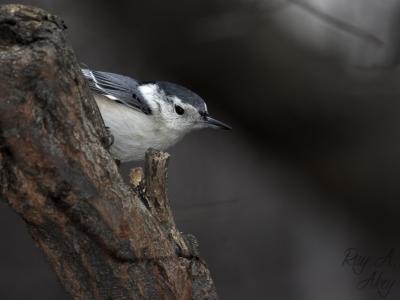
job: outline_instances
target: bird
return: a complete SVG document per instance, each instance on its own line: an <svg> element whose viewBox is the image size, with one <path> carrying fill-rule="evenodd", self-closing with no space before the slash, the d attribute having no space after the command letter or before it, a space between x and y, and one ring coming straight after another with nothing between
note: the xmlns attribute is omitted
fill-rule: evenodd
<svg viewBox="0 0 400 300"><path fill-rule="evenodd" d="M201 97L189 89L178 84L166 81L139 81L128 76L107 72L91 70L87 68L81 68L82 72L94 97L106 127L111 136L110 152L114 159L119 163L144 160L147 149L151 148L163 151L174 145L190 132L198 129L209 128L230 130L230 126L213 118L209 115L206 103Z"/></svg>

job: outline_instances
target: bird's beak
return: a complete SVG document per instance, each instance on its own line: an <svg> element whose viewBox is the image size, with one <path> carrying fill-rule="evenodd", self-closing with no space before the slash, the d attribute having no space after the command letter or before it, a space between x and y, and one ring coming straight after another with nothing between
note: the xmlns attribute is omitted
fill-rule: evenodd
<svg viewBox="0 0 400 300"><path fill-rule="evenodd" d="M221 129L227 130L231 130L232 128L228 125L209 116L206 116L206 124L207 124L211 127Z"/></svg>

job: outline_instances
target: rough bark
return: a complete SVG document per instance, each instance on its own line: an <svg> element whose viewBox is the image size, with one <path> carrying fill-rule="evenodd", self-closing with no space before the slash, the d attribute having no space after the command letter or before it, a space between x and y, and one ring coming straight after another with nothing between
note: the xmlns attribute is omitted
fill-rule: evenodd
<svg viewBox="0 0 400 300"><path fill-rule="evenodd" d="M74 299L216 299L217 295L205 262L199 258L196 239L192 236L180 233L176 228L166 194L166 187L168 154L152 150L147 153L145 173L140 169L132 170L131 187L124 183L113 160L101 142L106 133L99 113L81 73L75 57L64 36L65 26L59 18L37 8L18 5L0 6L0 197L25 220L32 237L48 259L62 284Z"/></svg>

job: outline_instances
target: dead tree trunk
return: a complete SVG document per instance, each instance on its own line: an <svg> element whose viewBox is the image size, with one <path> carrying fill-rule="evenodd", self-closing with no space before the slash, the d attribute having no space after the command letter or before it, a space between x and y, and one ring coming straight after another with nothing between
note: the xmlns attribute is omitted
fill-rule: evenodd
<svg viewBox="0 0 400 300"><path fill-rule="evenodd" d="M60 19L40 9L18 5L0 6L0 197L25 220L32 237L48 259L62 284L74 299L216 299L217 295L206 264L199 258L194 237L181 234L176 228L165 192L167 171L168 154L155 151L148 151L145 174L140 169L132 172L132 186L127 186L123 181L114 162L100 142L106 134L99 113L81 73L73 52L66 42L64 34L65 26Z"/></svg>

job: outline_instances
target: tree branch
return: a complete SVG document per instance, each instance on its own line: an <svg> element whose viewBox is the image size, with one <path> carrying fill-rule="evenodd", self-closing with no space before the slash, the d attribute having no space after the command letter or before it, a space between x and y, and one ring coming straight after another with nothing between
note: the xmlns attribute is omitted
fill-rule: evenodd
<svg viewBox="0 0 400 300"><path fill-rule="evenodd" d="M307 12L331 26L343 32L353 36L357 37L373 44L379 47L384 47L384 42L380 39L374 35L354 25L345 22L333 16L326 13L314 6L302 0L285 0L290 3L297 6L303 10Z"/></svg>
<svg viewBox="0 0 400 300"><path fill-rule="evenodd" d="M0 197L25 220L32 237L46 256L64 287L74 299L216 299L217 295L206 264L198 256L197 243L193 236L183 236L176 228L166 194L166 185L168 154L150 150L147 155L145 175L142 170L134 170L132 188L124 183L113 160L100 142L106 134L98 109L83 78L75 57L64 36L65 25L60 19L40 9L19 5L3 5L0 9Z"/></svg>

